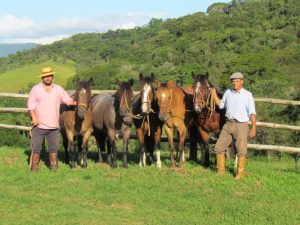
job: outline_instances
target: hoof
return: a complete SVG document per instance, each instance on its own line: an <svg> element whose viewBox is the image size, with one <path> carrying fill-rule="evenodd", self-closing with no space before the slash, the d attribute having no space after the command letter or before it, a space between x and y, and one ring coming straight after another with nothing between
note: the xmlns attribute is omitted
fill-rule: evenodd
<svg viewBox="0 0 300 225"><path fill-rule="evenodd" d="M113 162L112 164L112 168L117 168L117 162Z"/></svg>

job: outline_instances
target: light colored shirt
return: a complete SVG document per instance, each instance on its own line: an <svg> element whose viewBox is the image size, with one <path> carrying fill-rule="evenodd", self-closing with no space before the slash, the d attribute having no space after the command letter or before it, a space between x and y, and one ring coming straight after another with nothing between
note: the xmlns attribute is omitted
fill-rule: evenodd
<svg viewBox="0 0 300 225"><path fill-rule="evenodd" d="M229 89L225 92L223 97L220 103L220 107L221 109L226 108L226 112L225 116L229 119L235 119L239 122L248 122L251 114L256 114L254 99L251 92L247 91L246 89L242 88L240 91L236 91L232 89Z"/></svg>
<svg viewBox="0 0 300 225"><path fill-rule="evenodd" d="M27 109L30 110L34 110L39 123L38 127L42 129L54 129L59 128L59 115L60 105L62 102L66 104L71 100L70 96L67 93L63 88L53 83L51 89L48 93L42 83L41 83L36 85L32 88L28 98Z"/></svg>

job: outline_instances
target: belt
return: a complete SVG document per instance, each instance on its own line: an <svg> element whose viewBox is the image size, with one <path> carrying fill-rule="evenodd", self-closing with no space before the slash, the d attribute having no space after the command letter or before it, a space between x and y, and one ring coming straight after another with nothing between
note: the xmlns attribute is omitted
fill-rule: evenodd
<svg viewBox="0 0 300 225"><path fill-rule="evenodd" d="M235 119L228 119L225 121L232 123L236 123L239 122Z"/></svg>

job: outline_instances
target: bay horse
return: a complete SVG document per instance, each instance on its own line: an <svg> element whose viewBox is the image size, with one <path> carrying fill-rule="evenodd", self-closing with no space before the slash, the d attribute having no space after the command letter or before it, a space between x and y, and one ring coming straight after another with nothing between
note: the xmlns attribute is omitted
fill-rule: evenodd
<svg viewBox="0 0 300 225"><path fill-rule="evenodd" d="M186 105L186 96L184 90L177 85L174 81L168 81L168 82L160 84L156 93L156 97L158 101L159 108L159 112L158 116L161 121L163 121L169 144L171 160L171 167L175 166L174 153L174 149L173 130L176 129L178 133L179 143L178 141L179 161L179 166L182 166L184 162L184 150L185 138L187 130L186 125L187 114Z"/></svg>
<svg viewBox="0 0 300 225"><path fill-rule="evenodd" d="M132 111L135 116L133 117L133 121L136 128L136 132L139 145L139 153L140 159L139 166L146 166L146 152L149 152L149 160L151 166L154 160L153 154L155 149L157 156L157 165L160 169L161 165L160 156L160 142L163 122L159 119L158 114L159 109L157 100L155 99L156 83L155 76L152 72L150 76L145 76L141 73L139 74L140 84L140 93L134 98Z"/></svg>
<svg viewBox="0 0 300 225"><path fill-rule="evenodd" d="M198 128L198 131L200 135L200 142L202 152L200 161L202 165L209 167L209 133L214 133L218 138L219 132L220 134L221 129L225 123L225 115L224 110L219 109L219 107L215 105L213 98L210 92L210 88L215 88L208 79L208 73L204 74L195 74L192 71L193 85L193 91L194 95L193 99L194 109L196 113L196 124ZM198 152L190 153L196 157ZM219 98L222 98L221 94L217 91Z"/></svg>
<svg viewBox="0 0 300 225"><path fill-rule="evenodd" d="M91 95L91 86L93 82L92 78L88 81L83 81L77 80L77 85L75 93L73 97L77 104L76 106L67 106L65 105L61 106L61 115L60 122L62 126L61 131L63 138L64 145L66 157L66 162L68 162L71 168L75 168L75 151L74 140L77 139L77 144L80 155L79 159L81 168L87 167L87 163L88 141L90 136L92 132L92 113L90 105Z"/></svg>
<svg viewBox="0 0 300 225"><path fill-rule="evenodd" d="M116 137L123 137L123 167L126 168L128 167L127 157L128 153L128 144L131 133L132 114L130 106L133 99L133 94L132 87L134 80L132 79L128 81L118 81L119 87L115 94L111 95L107 94L103 94L94 96L91 102L92 108L92 118L94 133L98 146L101 146L98 148L99 154L99 162L103 161L100 147L104 145L105 138L108 137L110 143L110 147L108 149L108 154L107 161L111 167L116 168L117 166L117 158Z"/></svg>

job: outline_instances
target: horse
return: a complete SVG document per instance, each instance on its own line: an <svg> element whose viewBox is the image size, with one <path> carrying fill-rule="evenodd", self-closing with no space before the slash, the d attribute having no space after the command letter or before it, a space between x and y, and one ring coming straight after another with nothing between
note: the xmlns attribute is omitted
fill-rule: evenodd
<svg viewBox="0 0 300 225"><path fill-rule="evenodd" d="M161 83L157 90L156 95L158 102L159 108L159 112L158 116L161 121L163 121L169 144L171 160L171 166L173 167L175 166L174 153L174 149L173 130L176 129L178 133L179 141L178 145L179 157L179 166L181 167L184 162L184 150L185 138L187 130L186 126L188 117L188 110L186 110L187 104L186 105L187 100L187 96L184 90L177 85L174 81L169 81L165 83Z"/></svg>
<svg viewBox="0 0 300 225"><path fill-rule="evenodd" d="M213 133L218 136L222 128L225 123L225 115L224 110L220 110L218 106L216 106L212 96L209 89L214 87L208 79L209 73L203 74L195 74L192 71L193 87L192 85L194 95L193 100L194 109L196 113L196 123L200 137L200 142L202 152L200 161L202 165L209 166L209 133ZM190 153L196 157L198 152ZM220 98L222 98L221 94L217 92Z"/></svg>
<svg viewBox="0 0 300 225"><path fill-rule="evenodd" d="M65 147L66 162L68 162L71 168L75 168L75 151L74 140L77 139L77 143L78 149L80 153L80 166L83 168L87 167L87 163L88 141L90 136L93 130L92 127L92 113L90 105L91 95L91 86L93 82L92 78L88 81L81 81L77 78L77 85L75 93L73 97L77 104L76 106L67 106L63 104L61 107L61 111L60 122L62 126L61 131L63 137L64 149Z"/></svg>
<svg viewBox="0 0 300 225"><path fill-rule="evenodd" d="M139 76L140 82L140 93L134 98L132 111L134 116L133 121L136 128L136 132L139 145L139 151L140 159L139 166L146 166L146 152L149 152L149 160L151 166L154 160L153 154L155 149L157 156L157 165L160 169L161 165L160 156L160 142L163 122L159 118L157 113L159 109L157 101L155 97L155 93L156 85L155 76L152 72L150 76L145 77L141 72Z"/></svg>
<svg viewBox="0 0 300 225"><path fill-rule="evenodd" d="M132 79L127 82L123 81L118 81L119 87L115 94L111 95L107 94L103 95L98 95L94 97L91 102L92 108L92 120L94 132L95 137L99 147L98 149L99 153L99 162L103 162L101 150L101 146L103 147L105 143L105 138L108 137L110 144L108 151L108 155L107 160L111 167L116 168L117 166L117 159L116 138L121 137L123 138L123 167L126 168L128 167L127 157L128 153L128 143L131 133L132 113L130 107L133 97L132 84L133 86L134 80Z"/></svg>

